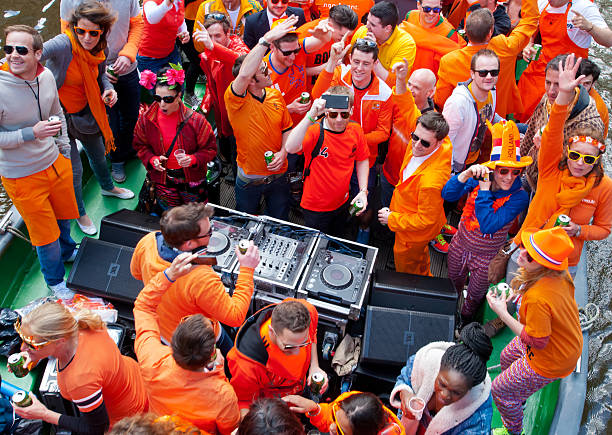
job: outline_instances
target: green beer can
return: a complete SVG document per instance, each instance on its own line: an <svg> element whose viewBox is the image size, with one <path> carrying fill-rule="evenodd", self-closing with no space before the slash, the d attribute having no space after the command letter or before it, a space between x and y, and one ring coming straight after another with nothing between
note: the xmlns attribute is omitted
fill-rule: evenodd
<svg viewBox="0 0 612 435"><path fill-rule="evenodd" d="M25 377L29 373L29 369L25 365L25 359L23 355L18 353L10 355L7 362L12 372L16 377L20 378Z"/></svg>
<svg viewBox="0 0 612 435"><path fill-rule="evenodd" d="M564 214L562 214L557 217L554 227L555 226L563 227L567 227L569 226L571 222L571 218L568 216Z"/></svg>
<svg viewBox="0 0 612 435"><path fill-rule="evenodd" d="M271 151L267 151L264 153L264 157L267 165L269 165L274 159L274 153Z"/></svg>
<svg viewBox="0 0 612 435"><path fill-rule="evenodd" d="M33 402L28 392L22 391L18 391L12 395L11 400L14 405L22 408L30 406Z"/></svg>

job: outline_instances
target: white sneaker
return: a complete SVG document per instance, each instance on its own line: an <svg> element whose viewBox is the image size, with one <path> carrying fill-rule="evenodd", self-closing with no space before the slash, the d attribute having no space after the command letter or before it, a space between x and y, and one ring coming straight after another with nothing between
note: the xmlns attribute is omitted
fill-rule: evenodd
<svg viewBox="0 0 612 435"><path fill-rule="evenodd" d="M116 197L120 199L130 199L134 198L134 194L131 190L124 188L120 188L121 192L117 193L112 191L101 189L101 194L104 196L109 196Z"/></svg>
<svg viewBox="0 0 612 435"><path fill-rule="evenodd" d="M47 286L52 290L53 294L57 299L66 300L70 300L74 297L75 293L67 287L65 281L64 281L52 286Z"/></svg>

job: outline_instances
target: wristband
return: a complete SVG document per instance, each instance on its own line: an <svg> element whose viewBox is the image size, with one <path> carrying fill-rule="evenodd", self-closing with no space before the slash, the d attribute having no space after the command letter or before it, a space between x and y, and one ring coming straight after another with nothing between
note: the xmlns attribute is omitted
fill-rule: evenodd
<svg viewBox="0 0 612 435"><path fill-rule="evenodd" d="M312 123L314 123L312 124L316 123L316 119L314 119L309 115L311 114L307 114L306 118Z"/></svg>
<svg viewBox="0 0 612 435"><path fill-rule="evenodd" d="M171 279L171 277L170 279L167 273L167 269L163 271L163 273L168 280L169 281L172 283L173 283L176 281Z"/></svg>
<svg viewBox="0 0 612 435"><path fill-rule="evenodd" d="M576 238L580 236L581 232L581 227L582 226L578 225L578 229L574 237L576 237Z"/></svg>

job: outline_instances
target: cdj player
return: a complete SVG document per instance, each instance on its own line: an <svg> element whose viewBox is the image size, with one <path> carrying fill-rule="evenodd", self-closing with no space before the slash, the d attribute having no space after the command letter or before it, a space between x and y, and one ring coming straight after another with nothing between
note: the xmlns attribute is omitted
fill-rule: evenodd
<svg viewBox="0 0 612 435"><path fill-rule="evenodd" d="M211 221L213 232L206 250L208 255L216 256L217 260L217 266L213 266L217 271L231 273L235 268L238 262L235 252L236 245L243 239L249 239L251 233L250 228L254 228L258 225L248 220L242 220L219 217L213 217Z"/></svg>

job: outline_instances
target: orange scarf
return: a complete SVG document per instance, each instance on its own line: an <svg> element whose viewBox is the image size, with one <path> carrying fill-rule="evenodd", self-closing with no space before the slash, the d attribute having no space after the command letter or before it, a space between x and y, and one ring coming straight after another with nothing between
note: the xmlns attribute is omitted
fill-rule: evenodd
<svg viewBox="0 0 612 435"><path fill-rule="evenodd" d="M560 173L561 179L560 191L556 193L556 200L559 207L547 222L544 228L549 228L553 227L559 214L568 214L571 209L582 201L582 199L588 195L592 189L596 180L596 174L592 173L585 177L573 177L567 168Z"/></svg>
<svg viewBox="0 0 612 435"><path fill-rule="evenodd" d="M113 134L108 121L104 103L100 94L100 89L97 80L98 65L105 60L105 55L103 51L95 55L83 48L69 28L64 31L71 41L73 58L81 73L89 107L104 137L106 153L115 149L114 139Z"/></svg>
<svg viewBox="0 0 612 435"><path fill-rule="evenodd" d="M478 185L470 194L467 200L462 213L461 221L468 231L480 230L480 226L475 214L475 200L477 196L479 189ZM509 195L504 197L495 199L492 206L495 212L509 200L511 195Z"/></svg>

